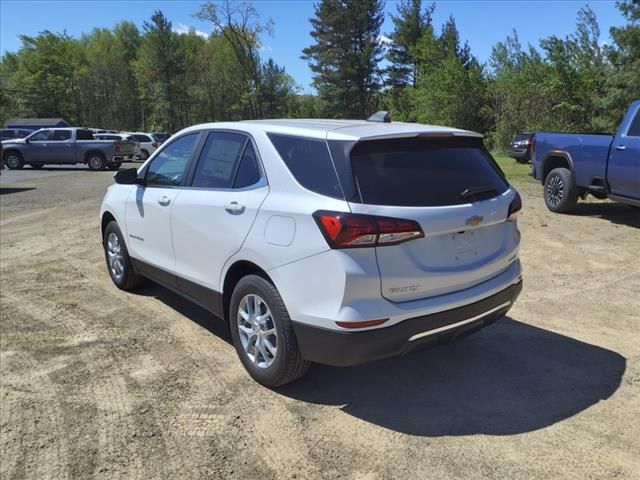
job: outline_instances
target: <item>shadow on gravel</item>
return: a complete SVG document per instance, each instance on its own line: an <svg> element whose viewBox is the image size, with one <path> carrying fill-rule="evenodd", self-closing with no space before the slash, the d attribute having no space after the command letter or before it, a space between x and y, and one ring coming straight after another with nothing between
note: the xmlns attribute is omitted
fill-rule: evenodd
<svg viewBox="0 0 640 480"><path fill-rule="evenodd" d="M206 310L163 287L149 281L142 287L135 290L134 294L152 297L164 303L172 309L196 323L218 337L232 345L231 337L226 322Z"/></svg>
<svg viewBox="0 0 640 480"><path fill-rule="evenodd" d="M506 318L477 333L454 343L401 357L350 368L341 368L313 365L305 377L297 382L277 389L280 394L309 403L328 405L341 405L344 412L376 425L407 434L423 436L447 436L481 434L496 435L511 435L543 428L570 417L609 397L617 390L626 367L626 360L617 353L542 329Z"/></svg>
<svg viewBox="0 0 640 480"><path fill-rule="evenodd" d="M36 187L26 188L19 188L1 187L0 190L0 195L4 195L9 194L18 193L26 191L34 190L35 188Z"/></svg>
<svg viewBox="0 0 640 480"><path fill-rule="evenodd" d="M623 204L615 203L579 203L571 214L575 216L585 216L598 218L609 221L615 224L625 225L637 228L640 228L640 208L634 208Z"/></svg>

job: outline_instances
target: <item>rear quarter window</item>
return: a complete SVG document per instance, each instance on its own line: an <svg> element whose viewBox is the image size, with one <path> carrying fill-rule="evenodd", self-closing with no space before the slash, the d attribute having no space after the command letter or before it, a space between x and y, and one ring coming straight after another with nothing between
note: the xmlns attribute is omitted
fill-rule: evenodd
<svg viewBox="0 0 640 480"><path fill-rule="evenodd" d="M351 164L355 182L362 203L379 205L423 207L457 205L488 198L504 193L508 189L508 184L496 163L477 139L399 139L380 141L367 141L356 144L351 153ZM474 189L494 191L472 198L463 196L463 192Z"/></svg>
<svg viewBox="0 0 640 480"><path fill-rule="evenodd" d="M332 161L326 141L301 137L276 134L268 134L271 141L289 170L301 186L308 190L328 197L345 199Z"/></svg>

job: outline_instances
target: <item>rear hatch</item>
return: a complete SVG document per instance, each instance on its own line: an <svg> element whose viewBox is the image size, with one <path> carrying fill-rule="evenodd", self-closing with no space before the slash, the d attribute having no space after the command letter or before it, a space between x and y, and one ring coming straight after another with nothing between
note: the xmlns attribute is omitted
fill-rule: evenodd
<svg viewBox="0 0 640 480"><path fill-rule="evenodd" d="M381 293L387 299L396 302L417 300L470 288L501 273L516 259L519 236L515 223L507 220L510 205L517 193L511 189L499 168L483 146L481 139L468 137L434 138L418 138L363 141L356 143L351 152L351 166L357 192L360 202L349 202L352 212L413 220L421 226L425 236L404 243L376 247L376 254L381 280Z"/></svg>

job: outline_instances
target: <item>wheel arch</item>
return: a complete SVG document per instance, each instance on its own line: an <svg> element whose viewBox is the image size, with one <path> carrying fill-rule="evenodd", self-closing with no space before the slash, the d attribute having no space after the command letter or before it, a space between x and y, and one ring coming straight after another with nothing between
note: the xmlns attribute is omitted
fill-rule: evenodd
<svg viewBox="0 0 640 480"><path fill-rule="evenodd" d="M263 277L271 283L275 285L273 281L264 269L252 262L247 260L237 260L226 271L222 285L222 307L223 319L227 321L230 319L229 312L231 297L238 282L244 277L248 275L257 275Z"/></svg>
<svg viewBox="0 0 640 480"><path fill-rule="evenodd" d="M552 170L556 168L566 168L572 172L574 171L572 158L568 152L560 151L551 151L545 159L542 164L542 176L541 183L545 184L544 183L547 177Z"/></svg>
<svg viewBox="0 0 640 480"><path fill-rule="evenodd" d="M111 221L115 221L117 223L115 216L108 210L103 213L101 220L101 238L104 239L104 234L107 226Z"/></svg>
<svg viewBox="0 0 640 480"><path fill-rule="evenodd" d="M18 148L12 147L8 148L2 148L3 152L2 153L3 159L6 159L11 153L19 155L24 161L24 156L21 151Z"/></svg>

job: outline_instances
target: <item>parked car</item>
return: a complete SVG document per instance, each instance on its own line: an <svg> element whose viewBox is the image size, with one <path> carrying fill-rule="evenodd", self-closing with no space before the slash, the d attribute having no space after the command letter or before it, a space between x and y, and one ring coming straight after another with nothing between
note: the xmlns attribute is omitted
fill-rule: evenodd
<svg viewBox="0 0 640 480"><path fill-rule="evenodd" d="M0 132L0 141L9 140L20 138L23 138L33 133L33 130L23 129L2 129Z"/></svg>
<svg viewBox="0 0 640 480"><path fill-rule="evenodd" d="M301 377L311 362L346 366L405 353L421 344L456 339L504 317L522 288L517 215L521 208L521 199L483 145L482 135L458 129L411 124L321 120L281 120L202 124L177 132L142 168L119 171L101 203L101 229L108 272L116 286L128 291L147 277L179 293L229 322L235 348L245 368L256 381L273 388Z"/></svg>
<svg viewBox="0 0 640 480"><path fill-rule="evenodd" d="M615 135L557 133L537 132L532 165L532 175L544 185L544 198L548 209L554 212L564 213L572 211L575 207L579 197L584 199L588 193L600 199L607 198L634 206L640 206L640 99L631 104Z"/></svg>
<svg viewBox="0 0 640 480"><path fill-rule="evenodd" d="M508 156L515 159L518 163L529 163L531 159L531 151L535 143L535 133L518 133L511 143L511 148L508 154Z"/></svg>
<svg viewBox="0 0 640 480"><path fill-rule="evenodd" d="M140 145L141 153L139 157L142 160L146 160L152 154L153 154L160 144L151 134L140 132L128 132L125 134L130 135L138 141Z"/></svg>
<svg viewBox="0 0 640 480"><path fill-rule="evenodd" d="M140 143L131 135L115 133L105 133L95 134L94 132L94 138L97 140L111 140L133 142L135 149L134 158L141 158L141 152Z"/></svg>
<svg viewBox="0 0 640 480"><path fill-rule="evenodd" d="M132 161L134 157L135 146L132 141L118 140L95 140L91 131L87 129L71 128L56 128L52 129L41 129L22 139L11 140L2 142L3 152L3 157L8 168L13 169L21 169L25 165L29 165L33 168L40 168L48 164L69 164L84 163L88 165L91 170L102 170L106 168L117 170L124 161Z"/></svg>
<svg viewBox="0 0 640 480"><path fill-rule="evenodd" d="M153 138L160 144L164 143L167 139L168 140L171 136L172 135L166 132L154 132L156 133L152 133Z"/></svg>

